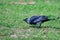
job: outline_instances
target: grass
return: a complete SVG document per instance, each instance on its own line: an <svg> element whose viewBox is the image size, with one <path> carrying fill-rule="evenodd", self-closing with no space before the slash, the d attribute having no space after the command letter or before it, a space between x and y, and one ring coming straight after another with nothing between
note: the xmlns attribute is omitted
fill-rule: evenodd
<svg viewBox="0 0 60 40"><path fill-rule="evenodd" d="M60 17L60 0L34 0L35 2L35 4L31 5L33 4L25 4L27 5L23 4L12 4L14 3L10 4L12 2L19 2L19 0L2 0L4 1L1 0L0 3L0 40L60 40L60 18L57 17ZM28 27L30 26L23 21L24 18L33 16L34 15L44 15L49 16L49 18L53 19L53 18L56 20L53 20L43 23L41 28L34 28ZM24 1L27 2L28 2L28 0Z"/></svg>

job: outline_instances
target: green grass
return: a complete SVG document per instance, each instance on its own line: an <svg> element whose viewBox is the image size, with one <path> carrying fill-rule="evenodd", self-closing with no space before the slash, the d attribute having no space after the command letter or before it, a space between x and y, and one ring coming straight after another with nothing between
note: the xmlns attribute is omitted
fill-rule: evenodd
<svg viewBox="0 0 60 40"><path fill-rule="evenodd" d="M22 4L10 4L11 2L18 2L19 0L0 0L0 40L60 40L60 18L58 19L57 18L60 17L60 0L34 0L36 3L34 5L29 5L28 3L27 5L22 5ZM53 19L54 18L55 20L51 20L51 21L49 21L42 24L42 27L41 28L32 28L32 27L29 27L29 25L23 21L24 18L30 17L34 15L46 15L46 16L49 16L49 18ZM11 37L12 35L15 35L16 37ZM25 2L28 2L28 0L25 0ZM23 0L24 1L24 0Z"/></svg>

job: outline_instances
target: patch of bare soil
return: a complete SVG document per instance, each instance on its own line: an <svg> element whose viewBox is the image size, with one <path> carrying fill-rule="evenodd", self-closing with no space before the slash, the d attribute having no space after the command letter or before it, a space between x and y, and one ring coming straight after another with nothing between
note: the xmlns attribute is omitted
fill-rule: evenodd
<svg viewBox="0 0 60 40"><path fill-rule="evenodd" d="M14 32L14 34L10 34L10 37L16 38L19 37L26 38L30 35L28 33L32 31L30 29L26 29L14 28L10 29Z"/></svg>
<svg viewBox="0 0 60 40"><path fill-rule="evenodd" d="M34 0L30 0L26 2L24 0L20 0L17 2L10 2L10 4L25 4L23 5L30 4L35 4L35 1Z"/></svg>
<svg viewBox="0 0 60 40"><path fill-rule="evenodd" d="M25 4L23 5L30 4L35 4L35 2L33 1L31 2L10 2L10 4Z"/></svg>

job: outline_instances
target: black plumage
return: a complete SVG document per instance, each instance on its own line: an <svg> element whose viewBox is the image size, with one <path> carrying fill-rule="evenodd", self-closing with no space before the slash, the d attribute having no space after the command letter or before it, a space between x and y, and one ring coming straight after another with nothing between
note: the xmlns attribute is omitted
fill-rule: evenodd
<svg viewBox="0 0 60 40"><path fill-rule="evenodd" d="M47 18L49 17L45 16L33 16L29 18L25 18L24 21L27 23L33 25L31 24L41 26L41 24L45 22L51 20Z"/></svg>

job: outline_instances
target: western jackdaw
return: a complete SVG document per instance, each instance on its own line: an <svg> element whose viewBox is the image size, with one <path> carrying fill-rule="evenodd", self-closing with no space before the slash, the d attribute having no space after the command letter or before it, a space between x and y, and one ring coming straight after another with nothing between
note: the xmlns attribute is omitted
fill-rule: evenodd
<svg viewBox="0 0 60 40"><path fill-rule="evenodd" d="M41 27L41 24L45 22L51 20L46 16L33 16L29 18L25 18L24 21L27 23L33 25L31 24L35 25L39 25L37 26Z"/></svg>

